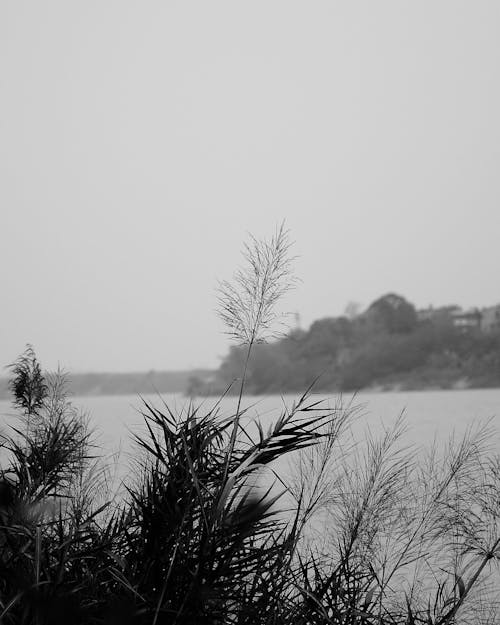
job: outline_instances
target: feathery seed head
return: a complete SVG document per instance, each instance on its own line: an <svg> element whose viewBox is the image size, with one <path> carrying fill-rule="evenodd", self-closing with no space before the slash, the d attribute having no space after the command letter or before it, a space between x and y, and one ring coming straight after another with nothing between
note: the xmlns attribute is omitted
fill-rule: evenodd
<svg viewBox="0 0 500 625"><path fill-rule="evenodd" d="M295 286L296 280L292 275L291 266L294 258L290 256L291 243L289 237L289 232L282 223L270 240L256 238L251 235L245 246L243 254L246 263L236 271L232 281L221 281L218 287L218 315L227 327L226 333L243 344L251 344L281 335L276 326L286 326L283 320L288 315L276 313L276 304L280 298Z"/></svg>

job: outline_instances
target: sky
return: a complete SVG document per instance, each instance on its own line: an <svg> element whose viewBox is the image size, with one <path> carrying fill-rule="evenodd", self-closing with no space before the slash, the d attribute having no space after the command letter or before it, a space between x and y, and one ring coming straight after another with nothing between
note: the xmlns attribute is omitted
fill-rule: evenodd
<svg viewBox="0 0 500 625"><path fill-rule="evenodd" d="M456 303L464 307L499 304L500 232L500 3L496 0L342 1L132 0L1 0L0 17L0 368L10 363L31 342L46 368L61 366L71 371L127 371L216 367L231 345L216 314L217 280L232 278L249 234L267 238L284 219L294 242L297 288L280 303L283 310L298 313L304 330L317 318L341 315L350 301L365 307L383 293L397 292L419 307Z"/></svg>

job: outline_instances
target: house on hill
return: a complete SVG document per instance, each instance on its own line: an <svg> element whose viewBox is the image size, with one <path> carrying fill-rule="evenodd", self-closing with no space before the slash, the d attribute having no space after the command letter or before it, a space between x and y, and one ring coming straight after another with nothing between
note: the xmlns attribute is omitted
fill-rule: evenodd
<svg viewBox="0 0 500 625"><path fill-rule="evenodd" d="M433 306L423 309L419 309L417 312L417 317L419 321L444 322L452 322L452 315L461 312L461 308L456 305L450 305L434 308Z"/></svg>
<svg viewBox="0 0 500 625"><path fill-rule="evenodd" d="M421 309L417 311L419 321L427 321L437 324L441 323L450 324L454 327L463 331L468 331L476 329L483 329L482 323L483 313L476 308L465 310L456 305L451 305L435 308L431 306L425 309ZM488 318L488 324L493 326L494 315L491 313ZM500 324L500 306L498 312L498 321Z"/></svg>
<svg viewBox="0 0 500 625"><path fill-rule="evenodd" d="M453 326L464 331L469 331L481 328L481 320L482 316L480 311L476 308L465 311L461 310L453 312L451 316Z"/></svg>

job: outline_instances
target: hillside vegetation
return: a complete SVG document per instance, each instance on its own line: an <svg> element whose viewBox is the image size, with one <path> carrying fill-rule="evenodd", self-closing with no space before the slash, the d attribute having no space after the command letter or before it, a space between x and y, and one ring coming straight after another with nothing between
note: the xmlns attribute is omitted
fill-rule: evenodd
<svg viewBox="0 0 500 625"><path fill-rule="evenodd" d="M457 314L457 306L437 309L424 317L416 311L415 307L401 296L389 294L378 299L363 313L349 318L345 316L321 319L314 322L307 331L296 329L277 341L255 345L247 368L246 391L253 394L295 392L305 387L317 376L316 389L327 391L352 391L369 388L384 389L420 389L431 388L496 387L500 385L500 333L496 327L485 330L479 322L480 314ZM191 393L222 392L239 376L246 356L245 348L234 344L216 372L215 381L210 387L195 379L191 381Z"/></svg>

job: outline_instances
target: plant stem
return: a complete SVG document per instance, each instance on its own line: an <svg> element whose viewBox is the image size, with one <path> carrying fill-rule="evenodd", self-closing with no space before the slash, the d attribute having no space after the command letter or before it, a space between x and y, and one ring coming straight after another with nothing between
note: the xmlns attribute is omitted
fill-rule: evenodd
<svg viewBox="0 0 500 625"><path fill-rule="evenodd" d="M236 418L239 419L241 403L243 395L247 372L249 360L251 352L254 342L254 334L253 332L251 340L249 343L246 355L241 381L236 413Z"/></svg>
<svg viewBox="0 0 500 625"><path fill-rule="evenodd" d="M445 625L448 623L452 623L455 616L467 597L470 591L478 579L486 565L494 556L494 552L500 543L500 538L498 538L490 550L485 555L478 568L470 580L465 590L450 612L445 616L440 625Z"/></svg>
<svg viewBox="0 0 500 625"><path fill-rule="evenodd" d="M252 332L251 339L248 345L240 387L236 412L233 427L231 434L224 475L223 484L225 484L227 478L229 467L229 463L234 449L239 423L241 404L246 378L249 359L254 342L256 329L254 328Z"/></svg>

